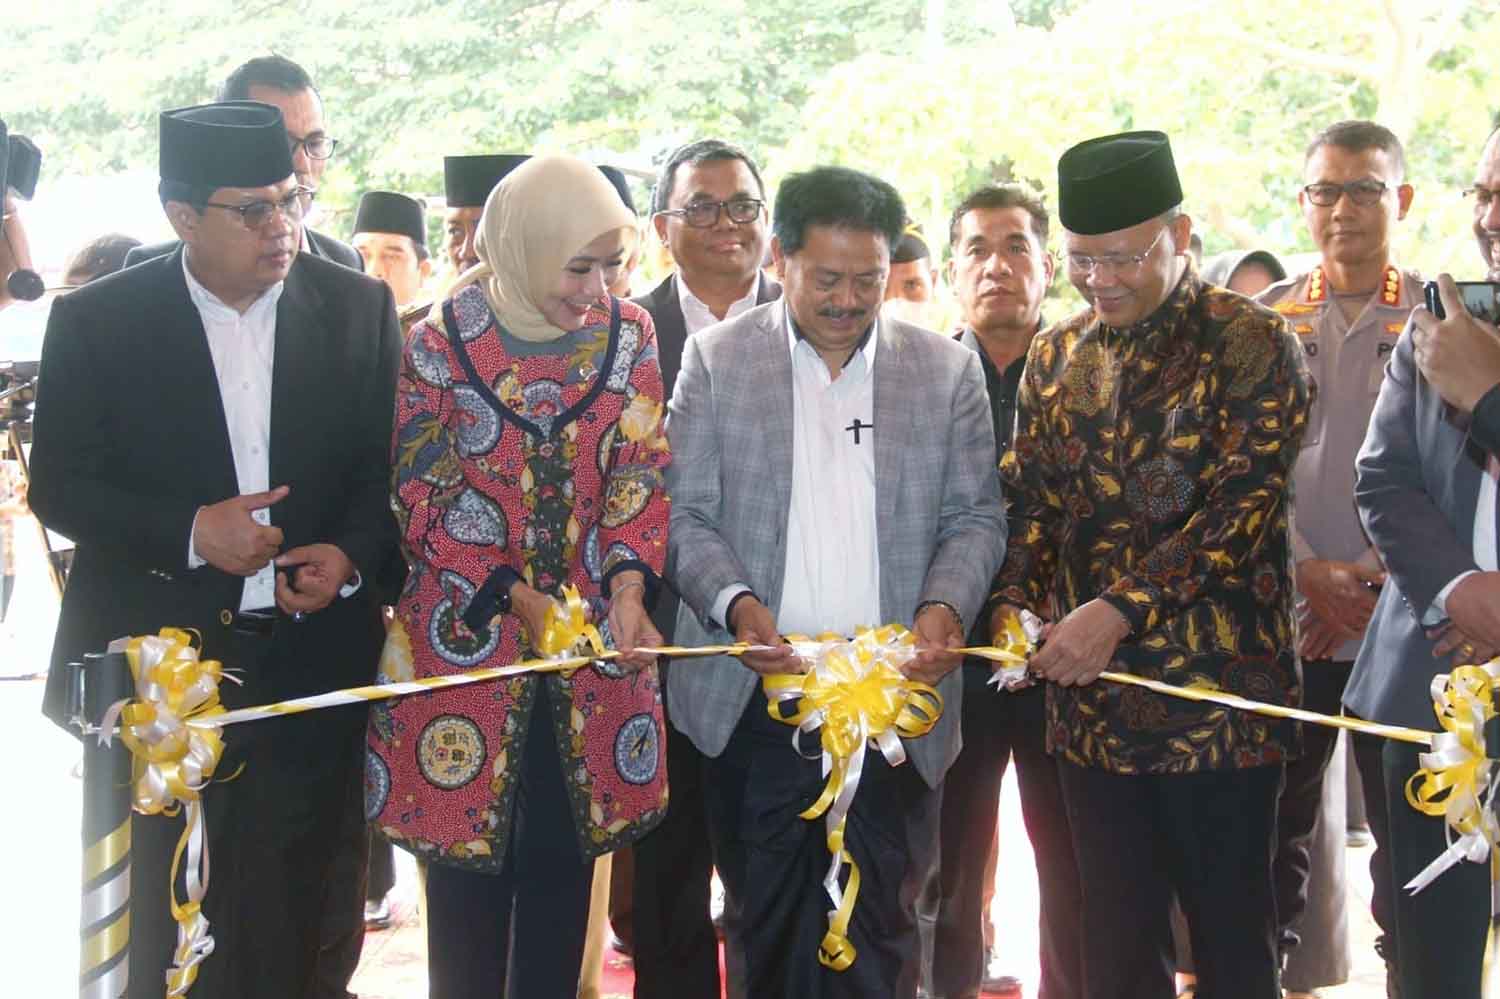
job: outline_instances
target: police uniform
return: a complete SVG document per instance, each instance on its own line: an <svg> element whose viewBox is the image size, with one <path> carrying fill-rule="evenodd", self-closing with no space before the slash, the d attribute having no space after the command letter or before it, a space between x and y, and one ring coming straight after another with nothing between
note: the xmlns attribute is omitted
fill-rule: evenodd
<svg viewBox="0 0 1500 999"><path fill-rule="evenodd" d="M1380 285L1350 322L1321 266L1268 287L1258 299L1284 316L1302 345L1318 391L1294 474L1294 560L1321 558L1350 562L1375 558L1353 505L1355 463L1384 375L1385 366L1412 309L1423 301L1421 277L1387 264ZM1286 988L1305 991L1346 981L1348 970L1343 853L1345 823L1323 792L1336 744L1335 730L1304 725L1304 755L1288 766L1278 814L1278 849L1275 877L1283 947L1290 947L1284 982ZM1360 644L1357 638L1341 645L1329 659L1303 662L1305 708L1336 715ZM1386 804L1380 772L1380 745L1370 737L1354 736L1360 772L1371 775L1364 782L1366 808L1379 845L1385 837ZM1371 863L1374 917L1384 932L1393 933L1389 868L1378 851ZM1341 760L1332 762L1335 785Z"/></svg>

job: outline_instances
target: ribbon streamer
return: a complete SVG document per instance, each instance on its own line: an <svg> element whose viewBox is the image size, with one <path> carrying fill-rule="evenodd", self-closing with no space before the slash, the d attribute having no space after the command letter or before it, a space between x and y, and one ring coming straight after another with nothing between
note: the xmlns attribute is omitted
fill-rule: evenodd
<svg viewBox="0 0 1500 999"><path fill-rule="evenodd" d="M820 750L807 758L821 758L827 783L820 797L799 815L808 821L824 815L831 863L823 884L833 904L828 929L819 947L818 961L836 972L846 970L855 961L856 949L848 938L848 926L859 891L860 869L844 845L847 816L861 780L866 746L879 750L891 766L902 765L907 757L900 738L916 738L928 733L941 715L943 702L935 688L907 678L900 669L917 653L911 633L899 626L889 625L874 629L862 629L852 641L826 634L815 640L789 636L788 643L809 666L807 673L763 677L771 717L797 728L792 737L793 748L803 757L802 736L821 730ZM846 886L840 887L840 875L845 865L850 869Z"/></svg>
<svg viewBox="0 0 1500 999"><path fill-rule="evenodd" d="M134 809L142 814L185 815L185 825L173 854L170 895L171 912L178 925L178 940L171 967L166 973L167 996L184 996L196 979L200 964L213 952L214 942L201 906L209 883L210 868L201 792L213 776L224 747L214 719L224 714L217 687L224 674L220 662L200 659L191 634L177 628L164 628L157 635L129 639L124 648L135 681L138 700L113 704L100 724L99 740L108 745L116 717L122 742L131 750L133 761ZM185 874L186 900L177 899L176 880L185 854L187 862Z"/></svg>
<svg viewBox="0 0 1500 999"><path fill-rule="evenodd" d="M185 853L188 863L188 899L180 904L173 893L172 912L179 925L179 943L168 979L169 995L184 995L214 944L200 906L208 885L208 855L200 797L224 750L220 730L229 725L349 704L376 701L530 673L567 671L618 657L590 622L579 592L569 587L549 614L538 649L547 657L426 679L346 689L228 712L219 703L217 684L228 677L218 661L199 661L188 632L166 627L156 636L121 640L136 678L139 700L114 705L100 724L100 741L109 742L115 722L135 761L135 808L148 814L186 812L187 825L174 853L173 882ZM819 799L801 815L810 820L824 815L832 860L823 884L834 904L818 960L835 971L851 967L856 953L846 934L860 882L859 870L843 843L848 811L862 776L865 746L878 748L893 767L906 760L901 738L917 738L931 730L942 711L942 699L933 687L907 679L899 670L915 653L913 638L902 626L862 629L853 641L835 635L789 639L795 652L812 666L807 674L765 678L772 716L797 728L792 740L800 754L801 735L818 731L826 785ZM1495 715L1493 686L1500 683L1500 664L1479 668L1485 680L1457 670L1462 690L1441 701L1436 682L1433 695L1446 731L1440 734L1261 703L1209 688L1181 687L1120 672L1103 672L1101 680L1142 686L1160 694L1355 731L1432 747L1422 762L1429 781L1407 795L1427 803L1421 810L1447 817L1451 798L1466 806L1471 796L1487 807L1495 793L1483 744L1483 720ZM1025 664L1039 634L1038 622L1008 621L1000 644L956 650L1001 664L1004 677L1024 685ZM1467 819L1456 828L1464 857L1480 848L1465 837L1478 830L1491 864L1500 864L1492 814L1461 807ZM740 643L699 647L665 646L642 649L664 657L738 656L767 647ZM843 887L839 878L847 864L850 873Z"/></svg>

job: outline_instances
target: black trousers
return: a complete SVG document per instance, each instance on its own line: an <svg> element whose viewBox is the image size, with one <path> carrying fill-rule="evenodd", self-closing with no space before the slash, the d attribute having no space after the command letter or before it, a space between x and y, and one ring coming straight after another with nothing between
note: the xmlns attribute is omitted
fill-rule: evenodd
<svg viewBox="0 0 1500 999"><path fill-rule="evenodd" d="M987 960L982 928L983 874L997 825L997 805L1008 764L1014 755L1024 822L1036 859L1040 909L1040 999L1074 999L1082 996L1081 953L1083 943L1077 917L1082 895L1055 760L1045 752L1045 688L1040 685L1016 692L999 692L986 685L991 669L965 663L961 719L964 747L943 781L939 869L940 897L933 947L932 986L934 995L951 999L973 999L979 992Z"/></svg>
<svg viewBox="0 0 1500 999"><path fill-rule="evenodd" d="M1279 995L1276 915L1272 871L1277 799L1282 779L1282 766L1161 776L1121 776L1060 761L1059 774L1083 890L1082 918L1084 995L1089 999L1169 999L1175 994L1169 908L1174 890L1187 917L1198 976L1199 999L1276 999Z"/></svg>
<svg viewBox="0 0 1500 999"><path fill-rule="evenodd" d="M594 862L582 856L556 746L548 697L544 688L537 695L522 757L511 834L499 873L480 873L437 862L429 862L426 894L430 999L575 999L586 934Z"/></svg>
<svg viewBox="0 0 1500 999"><path fill-rule="evenodd" d="M1479 999L1482 967L1489 921L1489 865L1461 862L1414 895L1403 888L1395 894L1394 910L1398 939L1401 999ZM1387 740L1383 752L1385 786L1388 800L1398 804L1389 811L1389 851L1393 884L1403 886L1447 848L1442 818L1423 815L1405 803L1404 790L1407 780L1419 769L1418 746Z"/></svg>
<svg viewBox="0 0 1500 999"><path fill-rule="evenodd" d="M1303 755L1286 766L1284 786L1278 802L1276 848L1274 872L1281 950L1290 951L1301 943L1295 926L1307 907L1313 837L1320 810L1324 776L1336 745L1339 730L1321 725L1303 725ZM1335 716L1340 713L1342 693L1352 670L1352 662L1321 660L1304 663L1303 708Z"/></svg>
<svg viewBox="0 0 1500 999"><path fill-rule="evenodd" d="M630 920L635 978L634 999L717 999L720 995L718 940L709 912L713 861L704 806L704 758L693 743L667 719L667 758L670 802L663 822L633 846L633 901Z"/></svg>
<svg viewBox="0 0 1500 999"><path fill-rule="evenodd" d="M851 968L839 973L823 967L816 958L831 904L821 882L830 864L824 820L803 820L798 814L816 800L825 785L818 759L804 759L791 747L792 728L768 717L766 699L758 687L722 755L707 761L705 799L717 867L726 889L726 947L743 959L746 972L745 993L730 992L733 999L869 999L911 999L917 990L918 954L915 900L936 853L940 795L927 787L910 763L892 768L877 751L866 753L863 776L848 817L844 844L860 868L861 882L848 936L858 954Z"/></svg>
<svg viewBox="0 0 1500 999"><path fill-rule="evenodd" d="M1376 944L1383 944L1390 961L1399 965L1395 910L1396 885L1392 881L1390 806L1386 786L1383 756L1386 740L1376 736L1351 733L1355 765L1360 774L1367 820L1375 843L1370 860L1372 887L1371 912L1381 934ZM1395 800L1400 808L1407 808L1403 791Z"/></svg>
<svg viewBox="0 0 1500 999"><path fill-rule="evenodd" d="M225 729L225 751L216 774L222 778L241 771L233 781L210 785L203 793L211 870L204 911L217 947L201 966L192 994L221 999L343 997L346 980L333 981L342 972L324 969L325 926L340 922L334 914L362 909L362 880L344 877L333 845L350 826L362 826L364 738L368 709L358 705L238 725ZM167 895L172 856L184 819L138 816L133 821L130 998L160 999L177 937ZM265 640L244 635L210 654L255 676L267 653ZM178 899L186 899L180 873Z"/></svg>

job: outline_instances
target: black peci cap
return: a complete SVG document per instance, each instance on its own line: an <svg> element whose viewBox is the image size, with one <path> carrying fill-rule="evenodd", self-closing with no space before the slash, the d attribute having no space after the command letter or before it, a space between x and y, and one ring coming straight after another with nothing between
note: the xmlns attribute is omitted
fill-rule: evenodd
<svg viewBox="0 0 1500 999"><path fill-rule="evenodd" d="M1131 228L1181 204L1183 197L1168 137L1160 131L1134 131L1090 139L1067 150L1058 161L1059 219L1066 230L1079 235L1095 235Z"/></svg>
<svg viewBox="0 0 1500 999"><path fill-rule="evenodd" d="M362 196L357 207L353 233L371 232L390 233L409 236L417 245L426 245L425 232L424 209L420 202L403 194L387 191L369 191Z"/></svg>
<svg viewBox="0 0 1500 999"><path fill-rule="evenodd" d="M160 113L159 168L161 179L211 189L222 187L256 188L278 184L293 176L292 158L281 112L273 106L256 101L232 101L169 110Z"/></svg>
<svg viewBox="0 0 1500 999"><path fill-rule="evenodd" d="M509 173L528 159L530 155L498 154L485 155L448 156L444 158L444 176L445 196L447 207L483 207L491 191Z"/></svg>

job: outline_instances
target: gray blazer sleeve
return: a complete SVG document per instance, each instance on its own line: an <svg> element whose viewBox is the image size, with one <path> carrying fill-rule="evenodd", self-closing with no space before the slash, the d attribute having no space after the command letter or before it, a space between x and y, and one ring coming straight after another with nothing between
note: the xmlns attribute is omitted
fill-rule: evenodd
<svg viewBox="0 0 1500 999"><path fill-rule="evenodd" d="M697 338L688 338L668 411L667 434L673 458L667 472L667 487L672 500L667 564L671 584L707 628L711 626L707 618L715 598L728 585L748 582L747 571L721 533L722 494L721 450L713 398L713 382Z"/></svg>
<svg viewBox="0 0 1500 999"><path fill-rule="evenodd" d="M945 465L937 547L925 577L919 603L938 599L960 610L965 629L972 628L986 598L992 580L1004 558L1008 528L1004 514L991 415L979 355L969 352L950 402L952 444L948 450Z"/></svg>
<svg viewBox="0 0 1500 999"><path fill-rule="evenodd" d="M1425 405L1440 415L1442 405L1415 369L1409 323L1391 355L1365 439L1356 460L1355 501L1365 530L1418 621L1442 588L1461 573L1477 569L1467 531L1460 538L1447 516L1426 487L1418 425L1418 410Z"/></svg>

